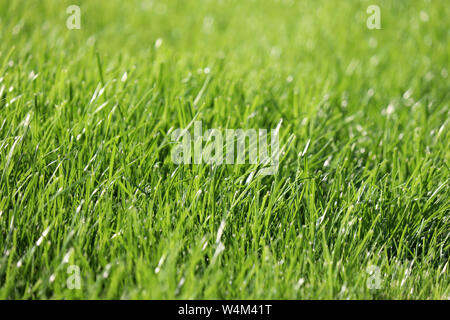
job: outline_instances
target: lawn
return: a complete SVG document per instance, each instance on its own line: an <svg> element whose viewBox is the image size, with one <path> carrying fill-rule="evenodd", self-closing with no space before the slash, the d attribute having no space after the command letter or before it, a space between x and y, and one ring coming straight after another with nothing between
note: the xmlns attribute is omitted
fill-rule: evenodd
<svg viewBox="0 0 450 320"><path fill-rule="evenodd" d="M367 1L221 0L92 0L4 0L0 4L0 299L450 299L450 203L449 199L450 121L450 7L446 1L371 0ZM193 134L192 121L201 121L203 131L213 128L223 132L228 129L278 129L280 151L278 171L270 175L258 174L263 164L174 163L172 133L180 128ZM367 8L374 4L380 9L380 28L369 29ZM78 22L77 11L66 10L71 4L80 7Z"/></svg>

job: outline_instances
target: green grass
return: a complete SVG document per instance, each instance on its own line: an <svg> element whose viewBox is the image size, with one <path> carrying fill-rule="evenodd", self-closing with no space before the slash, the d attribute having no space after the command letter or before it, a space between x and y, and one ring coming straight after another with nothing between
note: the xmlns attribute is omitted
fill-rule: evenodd
<svg viewBox="0 0 450 320"><path fill-rule="evenodd" d="M450 294L449 262L450 208L449 194L450 6L444 1L265 1L117 0L99 1L13 0L0 2L0 299L97 299L102 298L261 299L448 299ZM170 131L185 127L196 117L207 128L274 128L282 118L280 144L285 147L277 175L249 177L258 169L255 165L175 165L171 160ZM81 30L66 29L66 7L73 3L81 6ZM381 31L366 28L367 7L373 3L381 7ZM68 289L68 266L80 267L81 289ZM368 289L368 266L380 267L381 288Z"/></svg>

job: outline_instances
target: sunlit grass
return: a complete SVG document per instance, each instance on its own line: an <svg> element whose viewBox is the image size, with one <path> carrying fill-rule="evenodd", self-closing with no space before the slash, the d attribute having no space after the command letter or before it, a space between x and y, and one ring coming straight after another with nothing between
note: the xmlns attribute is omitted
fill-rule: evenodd
<svg viewBox="0 0 450 320"><path fill-rule="evenodd" d="M185 298L303 299L320 298L357 299L448 299L450 288L448 264L450 227L449 214L449 52L450 8L445 1L155 1L76 1L81 8L81 30L66 29L66 8L74 2L47 0L0 1L0 299L75 298ZM174 165L171 159L170 133L177 128L184 128L196 117L208 128L274 128L282 120L280 144L285 147L276 176L255 176L255 165ZM382 30L368 30L366 8L372 4L380 5ZM68 266L80 267L81 289L68 289ZM369 266L380 267L380 289L369 289Z"/></svg>

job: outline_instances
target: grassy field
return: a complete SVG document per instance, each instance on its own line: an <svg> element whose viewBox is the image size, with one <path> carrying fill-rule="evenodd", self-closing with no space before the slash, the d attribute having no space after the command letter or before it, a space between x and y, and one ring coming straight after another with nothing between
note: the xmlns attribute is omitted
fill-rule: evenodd
<svg viewBox="0 0 450 320"><path fill-rule="evenodd" d="M449 299L450 202L449 197L450 7L446 1L335 1L155 0L101 1L12 0L0 2L0 299L254 299ZM275 128L282 119L279 138L283 151L276 175L255 175L259 165L173 164L170 135L177 128L187 128L194 118L202 121L204 128ZM74 4L81 8L81 29L67 29L67 6ZM381 10L381 30L366 27L368 5L378 5Z"/></svg>

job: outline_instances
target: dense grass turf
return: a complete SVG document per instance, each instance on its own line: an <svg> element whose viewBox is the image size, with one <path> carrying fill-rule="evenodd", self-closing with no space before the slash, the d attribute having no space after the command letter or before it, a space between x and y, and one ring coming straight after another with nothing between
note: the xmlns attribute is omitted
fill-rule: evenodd
<svg viewBox="0 0 450 320"><path fill-rule="evenodd" d="M449 269L449 104L450 99L449 63L450 7L446 1L246 1L242 0L98 1L14 0L0 2L0 298L296 298L399 298L448 299L450 292ZM282 118L280 143L285 149L275 176L255 176L256 165L175 165L171 159L170 133L177 128L185 128L196 116L206 128L274 128ZM66 29L66 7L73 3L81 6L81 30ZM381 7L381 31L366 28L367 7L373 3ZM67 285L74 264L80 268L80 288L72 291ZM379 290L368 287L380 276Z"/></svg>

